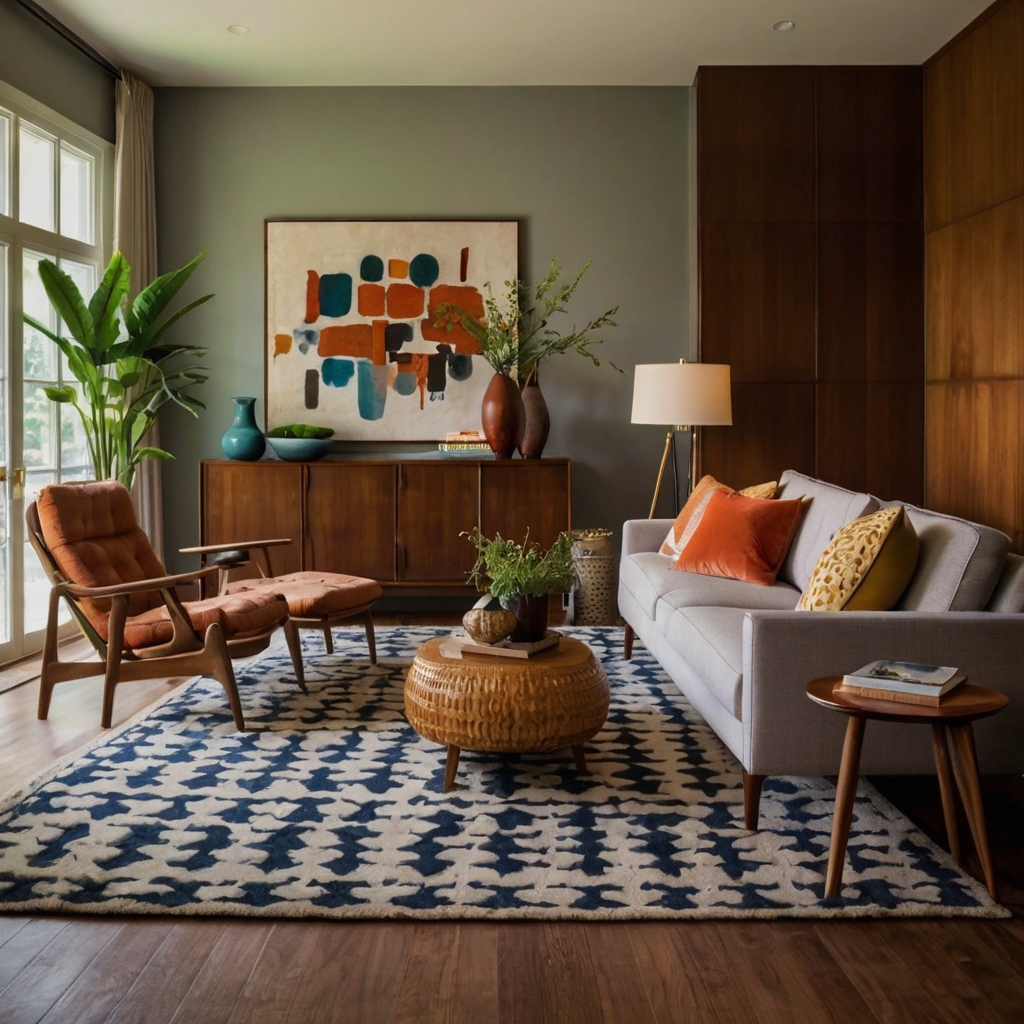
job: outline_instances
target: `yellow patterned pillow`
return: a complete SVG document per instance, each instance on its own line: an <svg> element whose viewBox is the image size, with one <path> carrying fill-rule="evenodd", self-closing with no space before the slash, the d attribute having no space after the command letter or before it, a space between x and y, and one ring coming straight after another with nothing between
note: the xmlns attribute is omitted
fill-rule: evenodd
<svg viewBox="0 0 1024 1024"><path fill-rule="evenodd" d="M880 510L848 523L837 532L819 559L809 578L798 608L811 611L865 610L885 611L895 606L909 582L917 565L919 550L919 540L902 505Z"/></svg>

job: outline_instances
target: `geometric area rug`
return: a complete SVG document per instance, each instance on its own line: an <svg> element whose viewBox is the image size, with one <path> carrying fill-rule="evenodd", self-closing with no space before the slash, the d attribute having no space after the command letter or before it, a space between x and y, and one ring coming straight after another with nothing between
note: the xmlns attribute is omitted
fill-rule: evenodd
<svg viewBox="0 0 1024 1024"><path fill-rule="evenodd" d="M206 678L187 684L0 804L0 910L344 918L534 918L590 920L892 916L1007 916L985 890L863 780L855 805L841 896L825 900L823 893L835 792L832 779L772 778L765 783L758 834L742 828L741 767L645 650L638 646L631 661L621 659L621 628L566 629L592 647L605 666L612 692L608 722L586 748L590 775L578 776L570 752L518 756L463 752L454 792L443 793L444 748L417 736L403 716L403 678L416 647L444 630L398 627L377 630L378 666L369 666L362 631L336 630L334 655L325 655L321 637L304 632L308 697L297 688L280 634L266 653L235 666L248 731L236 733L221 686Z"/></svg>

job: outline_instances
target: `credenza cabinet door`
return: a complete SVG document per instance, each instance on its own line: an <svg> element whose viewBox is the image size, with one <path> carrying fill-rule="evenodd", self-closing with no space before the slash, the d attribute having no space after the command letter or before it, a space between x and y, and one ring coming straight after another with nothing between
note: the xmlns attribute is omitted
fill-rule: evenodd
<svg viewBox="0 0 1024 1024"><path fill-rule="evenodd" d="M307 540L306 563L308 568L366 577L390 583L397 579L395 535L397 466L393 463L325 462L309 464L306 515Z"/></svg>
<svg viewBox="0 0 1024 1024"><path fill-rule="evenodd" d="M503 538L522 543L526 537L547 549L561 532L570 529L569 496L570 485L568 462L549 463L529 460L481 463L481 532L490 539L498 532Z"/></svg>
<svg viewBox="0 0 1024 1024"><path fill-rule="evenodd" d="M465 583L466 574L475 561L475 549L461 533L472 530L478 523L480 463L460 463L455 461L401 462L398 467L398 580L406 581Z"/></svg>
<svg viewBox="0 0 1024 1024"><path fill-rule="evenodd" d="M201 495L202 544L237 543L277 538L292 538L289 545L271 549L272 569L278 575L301 570L303 517L302 498L303 466L299 464L260 462L218 462L203 464Z"/></svg>

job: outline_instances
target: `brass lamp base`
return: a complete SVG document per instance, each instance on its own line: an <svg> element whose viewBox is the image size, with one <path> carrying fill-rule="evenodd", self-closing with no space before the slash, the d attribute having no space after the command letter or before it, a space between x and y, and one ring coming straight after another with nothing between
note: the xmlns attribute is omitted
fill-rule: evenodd
<svg viewBox="0 0 1024 1024"><path fill-rule="evenodd" d="M688 484L687 497L692 493L696 485L698 436L699 427L693 426L677 425L668 430L648 518L653 519L654 517L667 463L671 452L673 456L673 467L675 467L674 448L674 440L676 432L686 430L690 431L690 445L688 455L688 469L687 476ZM678 485L676 483L675 494L675 509L674 514L678 515L679 507Z"/></svg>

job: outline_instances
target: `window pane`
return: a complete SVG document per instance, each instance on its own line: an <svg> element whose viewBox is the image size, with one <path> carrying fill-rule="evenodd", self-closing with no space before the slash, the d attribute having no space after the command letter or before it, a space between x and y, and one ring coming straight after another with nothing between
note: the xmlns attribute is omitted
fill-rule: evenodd
<svg viewBox="0 0 1024 1024"><path fill-rule="evenodd" d="M0 214L10 216L10 171L11 149L11 119L10 115L0 112Z"/></svg>
<svg viewBox="0 0 1024 1024"><path fill-rule="evenodd" d="M0 243L0 465L10 466L7 431L9 401L8 394L7 351L8 347L7 328L8 247ZM11 559L9 529L8 486L0 483L0 645L11 640Z"/></svg>
<svg viewBox="0 0 1024 1024"><path fill-rule="evenodd" d="M92 244L94 240L94 162L93 158L61 142L60 158L60 234Z"/></svg>
<svg viewBox="0 0 1024 1024"><path fill-rule="evenodd" d="M20 125L19 196L19 220L51 231L55 230L54 202L55 147L53 140L23 120Z"/></svg>
<svg viewBox="0 0 1024 1024"><path fill-rule="evenodd" d="M26 250L23 257L23 310L54 332L57 327L56 314L47 296L38 271L38 264L44 255ZM26 379L57 381L57 356L59 349L50 339L26 324L24 330L24 375Z"/></svg>
<svg viewBox="0 0 1024 1024"><path fill-rule="evenodd" d="M53 468L56 462L56 403L51 402L46 396L41 385L26 383L23 388L24 400L24 439L23 459L26 467Z"/></svg>
<svg viewBox="0 0 1024 1024"><path fill-rule="evenodd" d="M91 478L91 462L81 417L72 405L66 403L59 406L58 410L61 438L61 481ZM75 384L76 390L80 392L80 388Z"/></svg>

